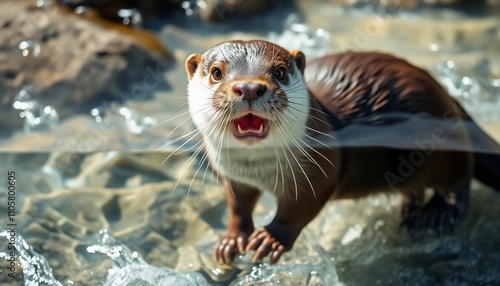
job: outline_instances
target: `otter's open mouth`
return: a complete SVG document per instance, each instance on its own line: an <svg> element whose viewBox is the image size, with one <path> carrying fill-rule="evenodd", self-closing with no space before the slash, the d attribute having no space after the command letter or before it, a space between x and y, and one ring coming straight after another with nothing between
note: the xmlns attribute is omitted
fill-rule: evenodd
<svg viewBox="0 0 500 286"><path fill-rule="evenodd" d="M262 139L267 137L269 128L267 120L254 114L250 113L234 120L233 119L232 132L235 138L240 139L244 139L250 137Z"/></svg>

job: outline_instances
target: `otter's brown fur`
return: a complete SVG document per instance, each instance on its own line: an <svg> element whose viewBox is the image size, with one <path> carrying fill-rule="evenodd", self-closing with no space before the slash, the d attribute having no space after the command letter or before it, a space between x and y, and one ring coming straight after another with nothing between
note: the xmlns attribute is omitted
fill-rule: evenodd
<svg viewBox="0 0 500 286"><path fill-rule="evenodd" d="M216 246L216 257L222 263L230 263L236 253L255 249L254 260L260 260L267 255L271 255L271 263L275 263L285 251L290 249L300 232L317 214L328 199L356 198L379 192L393 191L402 193L404 197L402 209L403 223L411 231L430 229L440 231L453 228L463 217L467 208L470 182L474 175L490 186L500 189L500 184L494 173L500 174L500 155L478 155L469 149L471 128L481 130L470 119L464 111L427 72L391 55L380 53L350 52L326 56L309 62L305 68L304 57L300 52L289 53L280 47L264 41L236 42L224 43L213 48L203 55L193 55L185 62L190 84L203 78L193 78L197 73L207 77L208 64L206 56L218 58L222 61L241 61L245 65L249 53L257 57L271 53L273 60L277 58L304 74L307 86L297 81L298 87L286 89L279 85L277 89L282 89L280 94L301 91L301 96L308 97L308 117L303 134L319 144L302 150L290 150L289 154L299 157L295 162L289 163L295 184L300 186L301 192L295 192L293 181L276 178L275 193L278 200L277 214L273 221L264 228L254 230L252 213L260 194L269 185L257 182L259 177L243 178L231 177L231 170L226 170L216 159L224 156L213 151L208 152L213 167L222 176L231 217L227 234ZM421 146L344 146L347 138L340 136L336 146L326 146L332 143L324 133L334 134L360 124L380 133L395 132L388 127L407 121L403 115L418 116L422 115L438 122L453 123L453 138L461 142L463 149L429 148L429 144ZM426 137L440 143L447 138L450 129L434 127L423 133ZM245 76L246 69L231 72L231 76L249 81L255 80ZM424 191L427 187L434 189L434 195L428 203L423 204ZM237 101L246 100L234 96L225 87L221 96ZM237 147L234 153L228 152L227 156L236 158L239 152L248 152L247 147ZM238 159L250 168L260 168L250 160ZM272 80L263 63L261 78ZM489 142L496 151L500 150L498 144ZM277 163L270 167L276 170L281 166ZM414 164L402 163L405 157ZM287 120L278 113L277 120ZM190 97L195 93L197 89L190 89ZM492 140L483 133L485 141ZM254 148L258 154L263 149ZM486 167L488 171L481 171L481 167ZM252 66L248 69L260 70ZM202 120L197 125L205 125ZM204 136L204 141L212 140Z"/></svg>

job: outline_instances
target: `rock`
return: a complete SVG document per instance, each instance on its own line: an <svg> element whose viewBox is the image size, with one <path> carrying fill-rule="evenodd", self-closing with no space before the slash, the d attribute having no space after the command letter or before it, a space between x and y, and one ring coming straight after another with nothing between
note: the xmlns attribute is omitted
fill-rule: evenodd
<svg viewBox="0 0 500 286"><path fill-rule="evenodd" d="M0 1L0 87L0 127L4 129L20 128L22 121L19 117L19 111L12 108L13 99L23 85L32 84L34 90L31 96L42 104L55 107L62 119L80 111L88 112L89 108L104 100L126 99L131 98L144 99L149 96L152 90L165 84L165 79L161 74L172 60L169 54L153 34L139 29L133 29L105 21L87 14L86 17L92 19L94 23L82 17L68 13L66 9L55 6L37 8L34 1ZM31 45L24 52L19 50L19 44L27 39Z"/></svg>
<svg viewBox="0 0 500 286"><path fill-rule="evenodd" d="M108 19L119 22L120 20L117 16L117 10L125 8L135 8L148 15L163 16L176 8L179 9L182 7L191 11L196 10L202 19L211 22L222 22L234 16L250 16L262 11L268 7L275 1L257 0L253 1L237 0L206 0L202 1L196 0L149 0L145 1L133 0L126 1L122 0L106 0L102 1L94 0L58 0L61 4L72 8L80 6L92 7L96 10L98 14Z"/></svg>
<svg viewBox="0 0 500 286"><path fill-rule="evenodd" d="M422 6L435 6L454 7L475 6L494 5L498 5L497 0L486 0L482 1L472 0L331 0L331 2L345 6L362 6L368 4L390 10L393 9L407 9L409 10L416 9Z"/></svg>
<svg viewBox="0 0 500 286"><path fill-rule="evenodd" d="M142 13L150 15L163 15L173 9L171 8L180 8L181 2L184 0L57 0L60 4L71 8L82 7L90 7L95 9L98 14L108 19L115 21L119 21L119 18L117 14L118 10L123 9L129 9L133 8L137 9Z"/></svg>
<svg viewBox="0 0 500 286"><path fill-rule="evenodd" d="M175 5L178 6L184 0L120 0L57 0L57 2L63 5L70 7L87 6L97 8L122 7L133 7L141 9L141 10L149 8L155 9L162 8L171 7Z"/></svg>
<svg viewBox="0 0 500 286"><path fill-rule="evenodd" d="M206 7L200 11L200 16L205 20L212 22L220 22L224 21L228 18L236 16L246 16L253 15L264 10L270 6L273 1L259 0L254 1L234 0L205 0Z"/></svg>

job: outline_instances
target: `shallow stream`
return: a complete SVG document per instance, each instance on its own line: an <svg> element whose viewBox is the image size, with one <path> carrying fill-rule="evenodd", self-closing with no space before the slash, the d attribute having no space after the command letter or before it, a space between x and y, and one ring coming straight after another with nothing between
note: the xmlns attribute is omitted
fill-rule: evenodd
<svg viewBox="0 0 500 286"><path fill-rule="evenodd" d="M254 18L215 25L178 13L166 19L156 19L147 24L174 54L178 64L162 75L168 84L168 88L155 91L153 99L100 105L86 113L60 120L44 101L33 103L28 86L21 90L15 108L25 112L30 104L41 105L43 112L24 116L24 128L0 140L0 213L7 214L8 172L14 172L17 193L15 220L9 222L4 214L0 218L0 258L0 285L340 285L500 285L500 194L474 182L469 212L465 220L451 233L412 238L399 225L399 197L382 195L356 201L346 200L331 202L300 236L296 245L277 266L254 265L245 257L238 258L234 269L223 269L213 261L212 248L217 238L224 232L228 219L223 190L200 156L193 156L200 138L185 135L194 130L187 113L186 94L187 81L183 63L189 54L202 52L219 42L235 39L269 39L289 49L302 49L308 58L351 49L390 52L430 71L493 138L500 142L500 6L491 5L485 10L463 11L444 8L423 8L412 11L387 10L368 5L349 9L319 0L296 1L294 5L281 4ZM274 210L274 198L267 194L258 206L256 220L261 226L270 219ZM15 223L15 279L9 276L11 250L5 249L11 236L9 223ZM383 145L394 143L394 138L365 138L351 142L357 146L376 141ZM408 142L418 138L407 135ZM401 137L397 144L407 144Z"/></svg>

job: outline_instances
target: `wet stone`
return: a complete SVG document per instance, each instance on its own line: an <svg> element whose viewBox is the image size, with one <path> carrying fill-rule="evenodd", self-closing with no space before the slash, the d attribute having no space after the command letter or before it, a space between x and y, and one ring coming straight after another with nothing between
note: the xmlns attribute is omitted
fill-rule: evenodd
<svg viewBox="0 0 500 286"><path fill-rule="evenodd" d="M15 120L19 113L12 106L14 98L24 84L29 84L33 86L31 98L38 101L41 107L26 114L25 118L29 121L25 130L46 130L54 127L47 123L57 117L63 118L87 110L96 102L117 99L125 95L130 95L132 88L136 85L140 86L147 72L146 68L164 70L170 60L163 46L152 52L142 45L156 45L152 38L139 31L127 33L106 29L81 17L69 14L56 7L48 9L36 8L35 1L0 1L0 18L10 23L7 27L0 29L0 38L8 40L0 41L0 74L16 74L15 78L0 77L0 85L4 88L0 89L0 125L7 130L17 129L22 126L23 120ZM141 24L140 16L133 10L122 12L124 21L137 26ZM109 54L104 57L96 56L103 51ZM166 83L163 78L160 83ZM158 75L155 79L162 77Z"/></svg>

